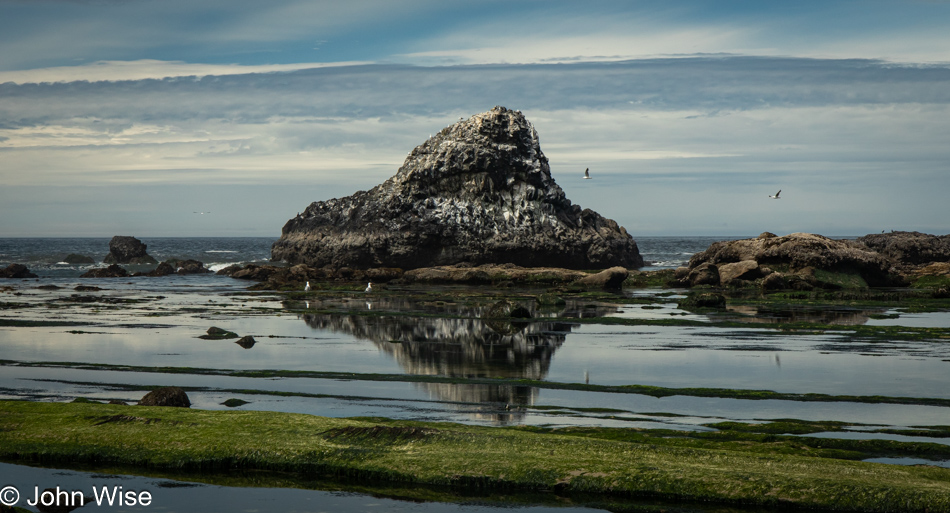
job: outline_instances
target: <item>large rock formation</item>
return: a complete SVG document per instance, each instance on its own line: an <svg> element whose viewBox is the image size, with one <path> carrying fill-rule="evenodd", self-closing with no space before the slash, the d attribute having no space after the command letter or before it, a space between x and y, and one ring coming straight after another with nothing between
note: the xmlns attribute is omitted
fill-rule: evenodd
<svg viewBox="0 0 950 513"><path fill-rule="evenodd" d="M643 262L634 239L614 221L571 203L551 176L547 158L541 152L537 132L520 112L499 107L451 125L413 150L395 176L368 191L360 191L349 197L311 203L304 212L285 223L280 240L273 245L272 258L294 264L304 263L314 267L393 267L407 269L461 263L512 263L528 267L543 266L573 268L641 267Z"/></svg>

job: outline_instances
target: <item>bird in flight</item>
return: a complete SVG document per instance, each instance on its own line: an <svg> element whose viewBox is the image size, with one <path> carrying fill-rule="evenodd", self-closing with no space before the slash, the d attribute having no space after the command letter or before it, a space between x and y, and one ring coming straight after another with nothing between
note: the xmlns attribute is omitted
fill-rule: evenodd
<svg viewBox="0 0 950 513"><path fill-rule="evenodd" d="M774 199L780 199L779 194L780 196L781 190L780 190L774 195L769 195L769 198Z"/></svg>
<svg viewBox="0 0 950 513"><path fill-rule="evenodd" d="M589 174L589 168L586 168L584 174L584 179L591 179L590 175Z"/></svg>
<svg viewBox="0 0 950 513"><path fill-rule="evenodd" d="M202 215L207 213L208 214L212 213L210 211L208 212L202 212L194 211L193 213L197 214L201 214Z"/></svg>

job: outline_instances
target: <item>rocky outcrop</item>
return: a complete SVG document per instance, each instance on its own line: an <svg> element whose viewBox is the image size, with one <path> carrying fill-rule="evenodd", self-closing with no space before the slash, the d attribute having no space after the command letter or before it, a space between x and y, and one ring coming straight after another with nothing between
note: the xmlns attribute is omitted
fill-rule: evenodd
<svg viewBox="0 0 950 513"><path fill-rule="evenodd" d="M858 238L857 241L871 250L881 254L890 260L898 267L924 265L934 262L950 262L950 235L938 236L917 232L896 231L888 233L871 234Z"/></svg>
<svg viewBox="0 0 950 513"><path fill-rule="evenodd" d="M767 232L756 238L713 243L708 249L691 257L688 268L677 271L683 285L694 286L700 285L733 286L756 282L768 289L788 288L805 289L815 287L835 288L850 285L839 283L837 278L826 279L815 275L818 270L853 278L849 283L875 286L892 285L894 278L889 272L890 261L857 241L831 239L820 235L804 233L795 233L780 237Z"/></svg>
<svg viewBox="0 0 950 513"><path fill-rule="evenodd" d="M616 267L635 268L644 265L635 241L615 222L571 203L551 176L547 159L541 151L537 132L520 112L498 107L449 126L412 151L394 176L369 191L360 191L348 197L312 203L305 211L287 222L272 249L272 259L314 267L391 268L414 269L467 262L476 265L491 263L512 263L522 266L582 269Z"/></svg>
<svg viewBox="0 0 950 513"><path fill-rule="evenodd" d="M31 278L37 278L38 276L30 271L27 267L21 264L11 264L4 269L0 269L0 278L16 279Z"/></svg>
<svg viewBox="0 0 950 513"><path fill-rule="evenodd" d="M110 264L158 264L157 260L147 254L146 250L147 246L139 240L134 237L128 236L116 236L111 239L109 246L110 249L109 254L104 257L103 263Z"/></svg>

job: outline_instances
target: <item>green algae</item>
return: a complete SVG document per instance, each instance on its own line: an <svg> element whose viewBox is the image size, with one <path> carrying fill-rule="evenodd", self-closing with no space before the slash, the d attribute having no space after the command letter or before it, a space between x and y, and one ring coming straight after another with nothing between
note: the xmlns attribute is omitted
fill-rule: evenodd
<svg viewBox="0 0 950 513"><path fill-rule="evenodd" d="M924 467L901 467L792 454L766 454L720 447L680 446L620 438L637 435L634 430L614 431L616 440L598 436L578 436L580 430L536 430L373 419L335 419L279 412L219 411L112 405L0 401L0 458L20 462L121 465L144 469L200 471L263 470L365 479L384 482L441 486L457 490L527 491L563 494L590 494L608 497L660 497L758 505L866 511L934 511L950 509L950 469Z"/></svg>

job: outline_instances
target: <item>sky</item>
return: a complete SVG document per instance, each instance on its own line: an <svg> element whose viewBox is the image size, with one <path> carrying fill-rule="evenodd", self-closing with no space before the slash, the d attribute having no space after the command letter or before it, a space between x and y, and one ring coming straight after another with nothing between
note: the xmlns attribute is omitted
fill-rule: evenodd
<svg viewBox="0 0 950 513"><path fill-rule="evenodd" d="M123 0L0 0L0 237L223 236L279 237L283 224L311 203L369 189L395 174L411 150L444 127L498 105L522 111L537 130L554 178L571 201L617 221L634 236L695 235L747 236L809 232L842 237L897 229L950 234L950 35L950 2L934 0L712 1L485 0L481 1ZM767 198L781 189L781 200ZM582 180L585 167L594 179Z"/></svg>

